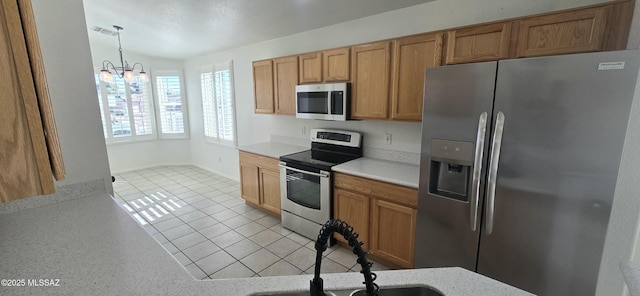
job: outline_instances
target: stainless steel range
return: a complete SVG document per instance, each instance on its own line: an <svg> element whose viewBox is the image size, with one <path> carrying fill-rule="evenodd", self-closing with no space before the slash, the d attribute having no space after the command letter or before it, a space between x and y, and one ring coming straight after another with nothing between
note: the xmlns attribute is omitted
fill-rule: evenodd
<svg viewBox="0 0 640 296"><path fill-rule="evenodd" d="M332 180L331 167L357 158L362 157L362 135L356 132L322 129L311 129L311 150L287 155L280 157L281 207L282 226L311 239L316 239L322 224L331 218L332 202Z"/></svg>

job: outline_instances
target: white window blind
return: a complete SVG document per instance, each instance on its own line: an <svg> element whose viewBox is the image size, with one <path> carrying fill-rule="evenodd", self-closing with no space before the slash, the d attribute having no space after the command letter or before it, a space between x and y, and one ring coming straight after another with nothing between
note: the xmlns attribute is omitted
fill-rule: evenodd
<svg viewBox="0 0 640 296"><path fill-rule="evenodd" d="M180 72L176 71L159 71L155 73L155 82L159 121L160 136L167 138L183 138L187 136L187 131L186 104L182 89L182 76Z"/></svg>
<svg viewBox="0 0 640 296"><path fill-rule="evenodd" d="M154 117L152 103L152 99L148 87L148 82L146 83L140 81L139 77L136 77L136 80L129 85L130 93L130 99L135 131L137 135L153 135Z"/></svg>
<svg viewBox="0 0 640 296"><path fill-rule="evenodd" d="M154 137L152 99L148 87L148 83L141 82L137 79L129 85L122 79L116 76L112 82L103 82L99 80L99 74L95 74L96 87L98 95L104 134L107 143L121 142L150 139Z"/></svg>
<svg viewBox="0 0 640 296"><path fill-rule="evenodd" d="M201 88L203 109L204 134L206 141L230 145L235 145L235 118L233 90L233 79L232 64L229 60L228 62L207 66L201 68Z"/></svg>

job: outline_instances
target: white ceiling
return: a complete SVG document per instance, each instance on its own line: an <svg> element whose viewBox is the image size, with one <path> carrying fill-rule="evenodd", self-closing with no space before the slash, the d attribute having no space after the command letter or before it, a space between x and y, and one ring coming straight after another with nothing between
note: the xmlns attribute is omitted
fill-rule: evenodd
<svg viewBox="0 0 640 296"><path fill-rule="evenodd" d="M427 2L434 0L135 0L83 0L90 41L117 46L117 37L94 32L91 28L95 26L112 29L112 25L122 25L121 37L124 51L132 51L153 56L182 59L206 53L214 52L238 47L310 30Z"/></svg>

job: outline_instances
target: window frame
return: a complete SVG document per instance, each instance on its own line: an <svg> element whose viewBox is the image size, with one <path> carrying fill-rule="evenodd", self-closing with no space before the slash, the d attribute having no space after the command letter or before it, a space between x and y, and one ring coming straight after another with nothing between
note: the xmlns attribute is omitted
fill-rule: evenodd
<svg viewBox="0 0 640 296"><path fill-rule="evenodd" d="M215 144L237 148L237 123L236 102L234 80L233 60L227 60L227 61L204 65L200 67L200 81L201 101L203 121L203 130L202 135L207 143ZM233 133L232 140L223 139L220 135L220 128L216 121L217 137L208 136L205 132L207 123L206 118L207 117L204 113L206 109L204 105L205 103L205 95L202 91L202 74L208 73L212 73L215 81L215 72L225 70L229 70L229 86L231 94L232 133ZM214 118L218 119L218 100L215 96L216 91L214 81L213 90L214 94L213 105Z"/></svg>
<svg viewBox="0 0 640 296"><path fill-rule="evenodd" d="M157 129L155 115L155 101L152 86L150 82L145 82L147 102L149 105L149 119L152 125L152 132L149 134L145 134L139 135L136 130L135 119L133 115L133 105L131 97L131 88L130 84L123 80L127 107L128 118L130 129L130 135L124 136L113 136L113 124L110 111L108 94L107 91L106 83L100 80L99 77L100 69L94 67L94 81L97 81L99 85L99 92L96 90L101 108L101 122L103 125L103 133L106 132L103 136L107 145L133 143L153 140L157 138ZM122 79L117 77L114 76L114 79ZM104 123L102 120L104 117Z"/></svg>
<svg viewBox="0 0 640 296"><path fill-rule="evenodd" d="M183 70L161 69L159 70L154 70L150 75L155 106L156 120L157 139L189 139L190 132L189 131L189 121L187 99ZM162 76L178 76L180 81L181 106L181 110L183 118L183 133L163 133L162 128L162 118L160 97L158 91L157 78Z"/></svg>

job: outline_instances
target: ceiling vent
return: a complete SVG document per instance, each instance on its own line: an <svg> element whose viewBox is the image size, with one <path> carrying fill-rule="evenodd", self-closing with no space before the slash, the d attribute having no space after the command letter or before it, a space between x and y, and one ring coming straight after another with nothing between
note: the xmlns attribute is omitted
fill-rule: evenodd
<svg viewBox="0 0 640 296"><path fill-rule="evenodd" d="M96 32L111 36L117 36L117 32L104 28L96 26L93 26L91 29Z"/></svg>

